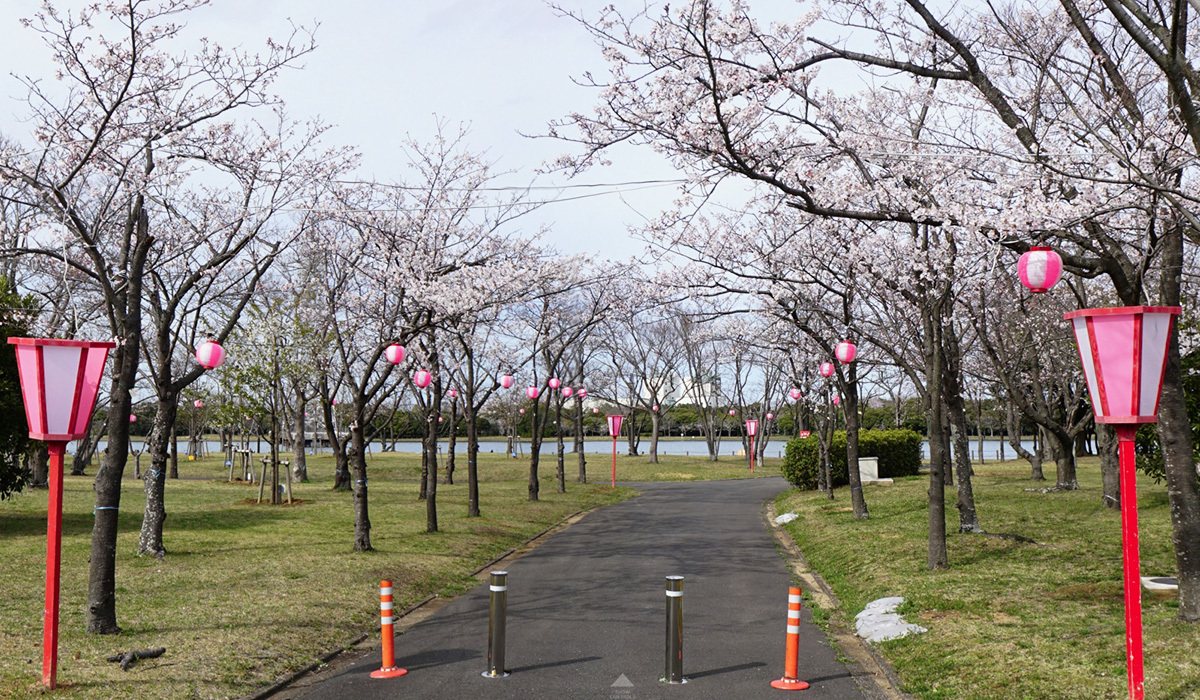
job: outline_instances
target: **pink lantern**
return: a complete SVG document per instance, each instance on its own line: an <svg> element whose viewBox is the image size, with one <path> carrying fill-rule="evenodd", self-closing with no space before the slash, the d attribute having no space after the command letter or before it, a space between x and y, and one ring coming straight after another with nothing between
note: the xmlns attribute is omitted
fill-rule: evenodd
<svg viewBox="0 0 1200 700"><path fill-rule="evenodd" d="M752 437L757 434L758 425L758 421L750 419L745 421L745 425L747 433L747 435Z"/></svg>
<svg viewBox="0 0 1200 700"><path fill-rule="evenodd" d="M617 438L620 434L623 420L623 415L610 415L606 416L610 434L613 440L613 457L612 480L612 487L615 488L616 466L616 446Z"/></svg>
<svg viewBox="0 0 1200 700"><path fill-rule="evenodd" d="M837 394L832 397L832 403L835 407L836 406L840 405L840 398Z"/></svg>
<svg viewBox="0 0 1200 700"><path fill-rule="evenodd" d="M440 416L438 418L438 422L440 423L444 422L444 417Z"/></svg>
<svg viewBox="0 0 1200 700"><path fill-rule="evenodd" d="M213 341L209 340L200 344L196 349L195 356L199 364L207 369L213 369L221 365L225 358L225 351L222 346Z"/></svg>
<svg viewBox="0 0 1200 700"><path fill-rule="evenodd" d="M570 398L574 392L572 388L568 386L569 387L563 387L561 391L563 398Z"/></svg>
<svg viewBox="0 0 1200 700"><path fill-rule="evenodd" d="M736 410L734 409L730 409L729 411L729 415L731 416L735 416L736 414Z"/></svg>
<svg viewBox="0 0 1200 700"><path fill-rule="evenodd" d="M430 372L426 370L419 370L413 374L413 383L419 388L423 389L428 387L432 380L432 376Z"/></svg>
<svg viewBox="0 0 1200 700"><path fill-rule="evenodd" d="M452 388L448 390L447 394L451 399L458 398L458 391Z"/></svg>
<svg viewBox="0 0 1200 700"><path fill-rule="evenodd" d="M840 341L835 347L835 355L841 363L846 364L854 361L857 354L857 348L851 341Z"/></svg>
<svg viewBox="0 0 1200 700"><path fill-rule="evenodd" d="M331 405L335 406L339 403L338 402L336 398L332 398L334 399L331 399Z"/></svg>
<svg viewBox="0 0 1200 700"><path fill-rule="evenodd" d="M403 363L406 358L406 351L404 347L398 344L390 344L385 351L385 357L392 365Z"/></svg>
<svg viewBox="0 0 1200 700"><path fill-rule="evenodd" d="M798 432L800 438L806 438L811 435L811 431L803 430Z"/></svg>
<svg viewBox="0 0 1200 700"><path fill-rule="evenodd" d="M794 387L790 389L789 394L792 400L799 400L802 395L801 389Z"/></svg>
<svg viewBox="0 0 1200 700"><path fill-rule="evenodd" d="M1035 293L1044 293L1054 286L1060 278L1062 270L1062 261L1060 256L1048 246L1033 246L1025 253L1021 255L1018 264L1018 275L1021 283Z"/></svg>
<svg viewBox="0 0 1200 700"><path fill-rule="evenodd" d="M820 365L819 372L822 376L827 378L833 376L835 369L833 363L829 362L825 362Z"/></svg>
<svg viewBox="0 0 1200 700"><path fill-rule="evenodd" d="M500 379L500 383L503 388L507 389L512 387L514 383L514 379L511 375L505 374Z"/></svg>
<svg viewBox="0 0 1200 700"><path fill-rule="evenodd" d="M659 405L656 404L652 406L652 411L656 413L659 411Z"/></svg>
<svg viewBox="0 0 1200 700"><path fill-rule="evenodd" d="M539 395L539 391L538 387L534 386L527 387L526 393L527 397L531 400L536 400Z"/></svg>
<svg viewBox="0 0 1200 700"><path fill-rule="evenodd" d="M1174 317L1182 312L1180 307L1130 307L1083 309L1067 313L1063 317L1072 322L1096 423L1114 424L1119 442L1119 474L1121 502L1128 686L1131 698L1144 698L1140 562L1137 513L1135 436L1138 424L1156 422L1161 389ZM1030 289L1038 293L1050 287L1053 281L1039 289Z"/></svg>
<svg viewBox="0 0 1200 700"><path fill-rule="evenodd" d="M44 614L42 683L51 690L56 687L58 638L63 478L63 459L67 442L79 439L86 435L109 350L115 347L115 343L54 339L11 337L7 342L15 346L19 377L30 439L46 441L49 459L47 484L49 489L46 576ZM98 505L96 518L104 517L116 518L115 505Z"/></svg>
<svg viewBox="0 0 1200 700"><path fill-rule="evenodd" d="M770 412L769 411L766 415L766 419L768 420L772 420L774 418L774 414Z"/></svg>
<svg viewBox="0 0 1200 700"><path fill-rule="evenodd" d="M131 414L129 418L129 422L133 423L137 422L138 419L136 415L132 414Z"/></svg>
<svg viewBox="0 0 1200 700"><path fill-rule="evenodd" d="M579 388L576 393L578 398L582 399L587 397L588 393L586 388Z"/></svg>
<svg viewBox="0 0 1200 700"><path fill-rule="evenodd" d="M205 403L201 400L198 399L194 401L194 407L198 409L204 407Z"/></svg>
<svg viewBox="0 0 1200 700"><path fill-rule="evenodd" d="M523 408L519 409L519 413L523 415L524 413L525 415L525 410L526 409Z"/></svg>
<svg viewBox="0 0 1200 700"><path fill-rule="evenodd" d="M750 462L750 472L753 473L756 458L755 443L754 439L757 433L758 427L758 420L746 419L745 424L746 432L750 439L750 449L747 455Z"/></svg>
<svg viewBox="0 0 1200 700"><path fill-rule="evenodd" d="M558 389L560 385L560 380L556 378L550 378L548 381L548 386L552 389Z"/></svg>
<svg viewBox="0 0 1200 700"><path fill-rule="evenodd" d="M599 409L597 408L593 408L593 414L597 414L599 413Z"/></svg>

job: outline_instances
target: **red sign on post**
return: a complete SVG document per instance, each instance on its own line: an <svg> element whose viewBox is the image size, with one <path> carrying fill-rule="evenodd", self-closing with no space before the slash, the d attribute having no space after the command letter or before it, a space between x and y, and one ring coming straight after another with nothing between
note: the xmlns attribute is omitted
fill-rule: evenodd
<svg viewBox="0 0 1200 700"><path fill-rule="evenodd" d="M16 349L18 367L30 439L46 441L49 455L49 487L47 565L44 614L43 684L52 690L56 687L63 478L63 458L67 442L81 438L86 434L109 350L115 347L115 343L15 337L8 340Z"/></svg>

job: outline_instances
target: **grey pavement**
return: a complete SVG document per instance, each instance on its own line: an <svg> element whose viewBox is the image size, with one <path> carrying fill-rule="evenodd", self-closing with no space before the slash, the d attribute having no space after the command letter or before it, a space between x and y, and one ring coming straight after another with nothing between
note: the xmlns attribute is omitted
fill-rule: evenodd
<svg viewBox="0 0 1200 700"><path fill-rule="evenodd" d="M310 700L364 700L368 698L485 698L489 699L586 698L617 700L801 697L863 700L857 683L806 610L802 618L799 676L813 687L796 693L771 689L769 682L783 675L787 597L790 573L761 517L763 502L787 487L781 477L748 480L632 485L644 492L637 497L595 512L508 565L507 678L482 678L487 663L488 585L479 585L396 638L396 662L410 673L396 679L372 679L367 674L381 665L378 651L360 658L343 671L313 687L281 692L276 697ZM665 575L683 575L684 685L661 684L665 652Z"/></svg>

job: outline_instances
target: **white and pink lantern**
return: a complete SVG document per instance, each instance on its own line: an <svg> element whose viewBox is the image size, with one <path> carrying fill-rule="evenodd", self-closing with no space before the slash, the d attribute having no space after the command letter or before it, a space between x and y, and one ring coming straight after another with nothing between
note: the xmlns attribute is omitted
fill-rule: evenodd
<svg viewBox="0 0 1200 700"><path fill-rule="evenodd" d="M734 409L730 409L729 412L728 412L731 417L736 415L736 410Z"/></svg>
<svg viewBox="0 0 1200 700"><path fill-rule="evenodd" d="M8 343L15 346L20 385L30 439L46 441L48 456L48 518L43 641L43 684L50 689L56 689L58 639L63 478L63 462L67 443L86 435L109 351L115 347L115 343L57 339L10 337ZM97 512L116 519L116 506L98 505Z"/></svg>
<svg viewBox="0 0 1200 700"><path fill-rule="evenodd" d="M198 399L194 401L194 407L198 409L203 408L205 404L203 400Z"/></svg>
<svg viewBox="0 0 1200 700"><path fill-rule="evenodd" d="M766 415L766 419L769 420L773 420L774 418L774 414L770 412L769 411Z"/></svg>
<svg viewBox="0 0 1200 700"><path fill-rule="evenodd" d="M573 389L568 386L562 388L561 393L564 398L570 398L574 393Z"/></svg>
<svg viewBox="0 0 1200 700"><path fill-rule="evenodd" d="M623 415L606 415L610 436L615 437L619 436L620 434L623 421Z"/></svg>
<svg viewBox="0 0 1200 700"><path fill-rule="evenodd" d="M444 422L444 418L443 416L439 416L438 419L438 423L440 423Z"/></svg>
<svg viewBox="0 0 1200 700"><path fill-rule="evenodd" d="M195 356L199 364L207 369L214 369L222 364L225 358L225 351L223 347L214 341L208 340L200 344L196 349Z"/></svg>
<svg viewBox="0 0 1200 700"><path fill-rule="evenodd" d="M453 399L458 397L458 393L456 389L452 388L448 390L447 394L449 398Z"/></svg>
<svg viewBox="0 0 1200 700"><path fill-rule="evenodd" d="M404 362L406 358L406 351L404 347L398 344L390 344L385 350L385 356L388 362L394 365L399 364Z"/></svg>
<svg viewBox="0 0 1200 700"><path fill-rule="evenodd" d="M745 421L745 426L747 435L752 437L757 434L758 426L758 420L749 419Z"/></svg>
<svg viewBox="0 0 1200 700"><path fill-rule="evenodd" d="M835 347L835 355L841 363L845 364L855 361L857 354L857 348L851 341L840 341Z"/></svg>
<svg viewBox="0 0 1200 700"><path fill-rule="evenodd" d="M417 370L413 376L413 383L419 388L423 389L428 387L432 381L432 374L426 370Z"/></svg>
<svg viewBox="0 0 1200 700"><path fill-rule="evenodd" d="M524 413L525 415L525 410L526 409L523 408L519 409L519 413L523 415Z"/></svg>
<svg viewBox="0 0 1200 700"><path fill-rule="evenodd" d="M652 406L652 411L656 413L659 411L660 406L656 404Z"/></svg>
<svg viewBox="0 0 1200 700"><path fill-rule="evenodd" d="M576 393L577 397L581 399L586 398L588 394L586 388L580 387Z"/></svg>
<svg viewBox="0 0 1200 700"><path fill-rule="evenodd" d="M797 387L792 387L789 392L791 399L795 401L800 399L802 395L801 390Z"/></svg>
<svg viewBox="0 0 1200 700"><path fill-rule="evenodd" d="M819 370L820 375L827 378L833 376L835 369L833 363L829 362L825 362L820 365Z"/></svg>
<svg viewBox="0 0 1200 700"><path fill-rule="evenodd" d="M835 394L832 398L832 403L835 407L836 406L840 405L840 396L836 395Z"/></svg>
<svg viewBox="0 0 1200 700"><path fill-rule="evenodd" d="M597 414L599 413L599 409L597 408L593 408L593 414Z"/></svg>
<svg viewBox="0 0 1200 700"><path fill-rule="evenodd" d="M507 389L512 387L514 383L514 378L508 374L504 374L500 379L500 384L503 388Z"/></svg>
<svg viewBox="0 0 1200 700"><path fill-rule="evenodd" d="M532 400L536 400L539 395L539 391L538 387L534 386L529 386L526 390L526 394L528 399Z"/></svg>
<svg viewBox="0 0 1200 700"><path fill-rule="evenodd" d="M559 379L555 378L550 378L548 381L548 386L552 389L558 389L561 383Z"/></svg>
<svg viewBox="0 0 1200 700"><path fill-rule="evenodd" d="M1021 255L1018 264L1018 276L1022 284L1028 288L1034 293L1044 293L1054 286L1060 278L1062 270L1062 261L1060 256L1048 246L1033 246L1025 253Z"/></svg>
<svg viewBox="0 0 1200 700"><path fill-rule="evenodd" d="M129 422L133 423L137 422L138 418L137 418L136 414L131 414L129 418Z"/></svg>

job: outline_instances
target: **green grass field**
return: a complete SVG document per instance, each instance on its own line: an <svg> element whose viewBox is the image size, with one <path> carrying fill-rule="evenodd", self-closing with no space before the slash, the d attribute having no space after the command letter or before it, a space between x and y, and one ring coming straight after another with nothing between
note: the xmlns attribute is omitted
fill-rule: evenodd
<svg viewBox="0 0 1200 700"><path fill-rule="evenodd" d="M1126 698L1120 513L1101 508L1098 461L1093 458L1080 460L1080 492L1042 493L1026 490L1054 484L1028 482L1028 466L1020 462L978 464L974 485L980 521L987 532L1017 534L1037 540L1038 545L979 535L953 533L949 537L950 571L930 572L926 567L928 520L927 475L899 480L892 486L867 486L865 494L872 519L853 521L846 489L839 489L832 503L816 492L790 492L777 499L777 512L796 511L801 517L786 527L812 566L831 586L844 608L831 619L852 629L853 616L873 599L896 594L907 598L900 612L910 621L930 629L928 633L880 644L877 649L894 666L909 693L926 700L1093 700ZM1175 621L1175 601L1144 597L1146 697L1163 700L1200 699L1200 626ZM1143 478L1138 483L1142 574L1172 574L1175 569L1165 485ZM958 520L952 489L947 490L947 524L956 531Z"/></svg>
<svg viewBox="0 0 1200 700"><path fill-rule="evenodd" d="M287 506L256 505L257 486L223 481L227 471L218 457L180 462L181 479L167 482L166 559L135 555L144 502L141 481L134 479L131 459L122 498L117 565L117 612L124 633L113 637L84 633L93 498L91 477L66 477L64 495L59 698L225 698L241 696L313 661L318 655L378 627L378 581L385 577L394 580L397 610L433 594L451 596L477 585L470 572L576 511L633 496L631 488L608 489L612 461L589 454L590 485L576 484L577 457L567 454L567 494L556 494L553 457L542 459L540 502L527 501L528 462L483 453L480 468L482 518L466 519L466 462L458 459L455 485L438 485L439 534L425 533L425 503L417 501L418 455L389 453L368 457L373 553L352 553L353 518L350 494L331 491L333 464L328 456L309 457L310 483L293 485L298 504ZM40 695L47 491L30 490L0 504L0 630L0 697L30 697ZM713 464L699 458L665 457L660 465L648 465L643 458L618 457L619 480L676 480L748 477L744 463L730 458ZM104 659L119 651L166 646L164 657L141 662L127 673ZM770 460L754 476L778 474L777 461Z"/></svg>

